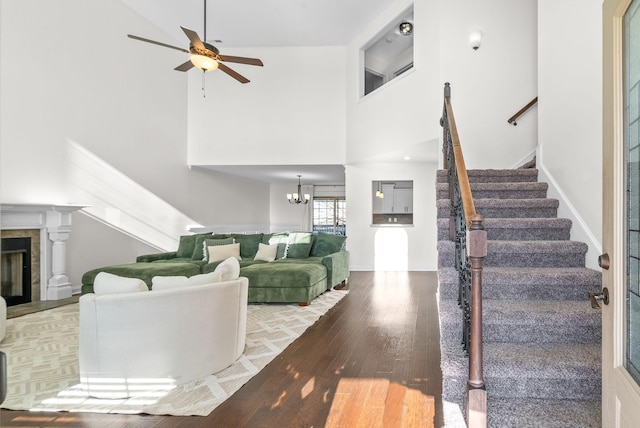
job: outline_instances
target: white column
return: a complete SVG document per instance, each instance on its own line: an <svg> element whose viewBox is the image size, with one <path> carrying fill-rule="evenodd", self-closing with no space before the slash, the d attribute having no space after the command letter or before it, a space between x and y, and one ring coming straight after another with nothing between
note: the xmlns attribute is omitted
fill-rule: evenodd
<svg viewBox="0 0 640 428"><path fill-rule="evenodd" d="M47 239L51 242L50 247L51 251L50 264L47 268L47 281L46 300L57 300L71 297L72 293L72 286L66 272L66 241L69 237L71 230L71 210L64 209L60 211L57 207L46 212Z"/></svg>

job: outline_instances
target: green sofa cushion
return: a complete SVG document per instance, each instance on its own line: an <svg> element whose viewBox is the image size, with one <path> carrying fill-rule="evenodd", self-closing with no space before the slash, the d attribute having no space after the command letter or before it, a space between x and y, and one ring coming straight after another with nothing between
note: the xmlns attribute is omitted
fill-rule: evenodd
<svg viewBox="0 0 640 428"><path fill-rule="evenodd" d="M195 248L196 240L198 236L209 236L212 234L195 234L191 235L186 235L180 236L179 245L176 253L176 257L181 258L191 258L193 254Z"/></svg>
<svg viewBox="0 0 640 428"><path fill-rule="evenodd" d="M288 245L286 254L286 258L297 259L301 259L308 258L310 253L313 242L313 234L309 232L293 232L289 234L288 241Z"/></svg>
<svg viewBox="0 0 640 428"><path fill-rule="evenodd" d="M236 243L240 243L240 255L242 259L248 258L253 259L258 250L258 244L262 242L263 237L264 233L260 233L256 234L230 234L235 240Z"/></svg>
<svg viewBox="0 0 640 428"><path fill-rule="evenodd" d="M201 265L201 271L203 274L213 272L215 269L222 261L214 261L216 262L211 262ZM243 259L239 261L241 269L241 277L242 275L242 268L256 264L266 264L269 262L261 261L256 261L252 259Z"/></svg>
<svg viewBox="0 0 640 428"><path fill-rule="evenodd" d="M142 280L151 288L153 276L169 276L182 275L188 277L202 273L200 267L196 264L190 262L176 263L169 263L154 262L150 263L136 263L120 265L115 265L96 269L86 272L82 277L82 293L93 292L93 283L96 275L101 272L107 272L116 275L129 278L137 278Z"/></svg>
<svg viewBox="0 0 640 428"><path fill-rule="evenodd" d="M300 263L296 264L282 263L266 263L262 264L253 264L241 269L241 275L249 279L250 288L304 288L309 287L321 281L326 281L326 269L322 264L314 263Z"/></svg>
<svg viewBox="0 0 640 428"><path fill-rule="evenodd" d="M318 256L322 257L342 250L347 237L345 236L331 234L319 232L315 237L311 250L310 255L313 256Z"/></svg>

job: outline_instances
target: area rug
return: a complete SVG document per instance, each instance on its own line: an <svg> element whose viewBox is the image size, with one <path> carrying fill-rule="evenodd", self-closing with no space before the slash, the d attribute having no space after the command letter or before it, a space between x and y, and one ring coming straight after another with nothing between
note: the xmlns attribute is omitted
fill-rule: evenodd
<svg viewBox="0 0 640 428"><path fill-rule="evenodd" d="M78 303L13 319L7 320L7 334L0 346L0 350L7 354L8 380L8 394L1 408L16 410L83 412L170 415L207 415L248 381L347 294L346 290L335 290L324 294L313 300L309 306L301 307L296 304L269 304L249 305L248 310L246 348L239 360L228 368L213 375L163 391L142 391L134 397L126 399L98 399L90 397L82 391L79 384L78 351Z"/></svg>

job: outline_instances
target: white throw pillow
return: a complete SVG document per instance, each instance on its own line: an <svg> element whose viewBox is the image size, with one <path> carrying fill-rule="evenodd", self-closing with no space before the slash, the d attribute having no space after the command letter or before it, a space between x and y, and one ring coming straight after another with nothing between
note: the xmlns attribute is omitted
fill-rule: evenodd
<svg viewBox="0 0 640 428"><path fill-rule="evenodd" d="M206 274L201 274L192 276L188 278L188 285L198 285L214 283L222 281L222 272L218 271L219 272L214 271Z"/></svg>
<svg viewBox="0 0 640 428"><path fill-rule="evenodd" d="M238 279L240 271L240 266L238 260L234 257L229 257L217 266L214 272L220 272L222 281L228 281Z"/></svg>
<svg viewBox="0 0 640 428"><path fill-rule="evenodd" d="M213 272L206 274L200 274L189 277L183 276L154 276L152 279L152 290L163 290L183 287L193 285L200 285L221 282L222 272Z"/></svg>
<svg viewBox="0 0 640 428"><path fill-rule="evenodd" d="M94 279L93 289L95 294L99 295L124 293L148 291L148 288L145 282L137 278L132 278L122 277L105 272L100 272Z"/></svg>
<svg viewBox="0 0 640 428"><path fill-rule="evenodd" d="M154 276L152 279L152 290L159 290L175 288L186 286L188 283L188 278L185 276Z"/></svg>
<svg viewBox="0 0 640 428"><path fill-rule="evenodd" d="M209 257L209 263L214 262L221 261L234 256L237 260L241 260L240 253L240 243L234 243L234 244L211 246L208 247Z"/></svg>
<svg viewBox="0 0 640 428"><path fill-rule="evenodd" d="M271 262L275 260L277 252L278 246L277 244L269 245L264 244L259 242L258 250L253 260L259 261L258 260L262 261Z"/></svg>

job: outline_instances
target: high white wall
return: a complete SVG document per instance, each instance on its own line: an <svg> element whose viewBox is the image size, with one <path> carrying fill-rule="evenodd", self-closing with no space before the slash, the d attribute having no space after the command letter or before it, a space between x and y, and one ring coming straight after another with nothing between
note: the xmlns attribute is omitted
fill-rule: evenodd
<svg viewBox="0 0 640 428"><path fill-rule="evenodd" d="M440 80L451 82L453 106L466 162L468 168L512 168L534 151L537 144L537 111L535 107L519 120L516 127L506 124L508 119L537 95L537 0L506 1L502 0L486 0L481 2L466 0L440 0L438 15L440 38L439 58L441 63ZM469 34L474 30L480 30L483 35L480 48L474 52L469 43Z"/></svg>
<svg viewBox="0 0 640 428"><path fill-rule="evenodd" d="M54 2L31 0L3 0L0 4L0 175L0 201L10 203L83 203L74 189L73 175L69 173L77 159L70 156L69 141L73 141L121 174L198 223L269 224L268 185L235 179L208 171L187 168L187 76L172 69L185 59L181 53L128 39L125 34L131 33L158 40L167 40L166 35L117 0L90 2L79 0L59 0ZM117 262L124 263L133 261L137 252L152 248L134 243L123 245L132 238L104 231L104 225L80 217L68 243L67 266L73 284L77 285L84 269ZM130 189L124 187L118 195L130 197ZM109 177L92 177L96 180L109 180Z"/></svg>
<svg viewBox="0 0 640 428"><path fill-rule="evenodd" d="M195 72L189 74L188 131L189 151L188 164L195 165L281 165L289 163L298 164L343 164L345 153L345 108L346 48L338 46L308 46L298 47L223 49L222 53L239 56L259 57L264 62L264 67L228 63L227 65L252 81L247 84L241 84L219 70L205 74L206 97L202 96L202 74Z"/></svg>
<svg viewBox="0 0 640 428"><path fill-rule="evenodd" d="M595 268L601 246L602 201L600 197L602 190L602 59L602 0L539 0L539 50L539 136L540 144L538 166L543 176L552 186L550 193L563 201L558 215L573 218L572 238L590 243L590 250L587 256L587 264Z"/></svg>

